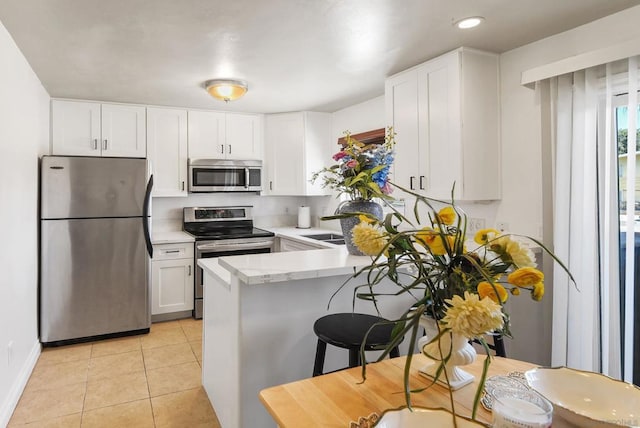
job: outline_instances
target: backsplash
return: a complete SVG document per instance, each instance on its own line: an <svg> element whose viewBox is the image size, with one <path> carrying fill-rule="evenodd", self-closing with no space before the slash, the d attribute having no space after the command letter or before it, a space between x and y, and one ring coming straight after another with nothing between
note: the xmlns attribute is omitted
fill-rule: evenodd
<svg viewBox="0 0 640 428"><path fill-rule="evenodd" d="M227 193L208 193L204 194L191 194L187 197L163 198L154 198L152 202L153 231L182 230L182 208L190 206L241 206L246 205L253 206L253 215L255 227L271 227L296 226L297 220L298 206L307 205L311 207L311 226L318 226L318 217L324 214L320 211L330 197L265 196Z"/></svg>

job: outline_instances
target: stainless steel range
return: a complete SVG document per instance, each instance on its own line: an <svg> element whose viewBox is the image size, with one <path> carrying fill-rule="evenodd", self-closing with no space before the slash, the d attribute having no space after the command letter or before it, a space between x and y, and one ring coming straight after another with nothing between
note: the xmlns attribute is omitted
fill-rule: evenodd
<svg viewBox="0 0 640 428"><path fill-rule="evenodd" d="M203 308L203 271L197 264L198 259L238 255L268 253L273 251L274 243L274 233L253 227L252 212L252 206L235 206L231 207L183 207L183 230L195 237L195 264L196 268L194 317L198 319L202 318Z"/></svg>

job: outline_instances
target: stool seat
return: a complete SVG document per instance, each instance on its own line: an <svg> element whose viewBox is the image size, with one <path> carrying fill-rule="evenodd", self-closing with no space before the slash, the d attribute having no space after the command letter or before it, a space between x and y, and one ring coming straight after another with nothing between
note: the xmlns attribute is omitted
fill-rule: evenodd
<svg viewBox="0 0 640 428"><path fill-rule="evenodd" d="M377 325L373 328L365 340L365 336L371 327L380 322L389 322L385 319L374 315L354 313L337 313L321 317L314 324L313 329L318 339L313 376L317 376L323 373L323 367L327 344L349 350L349 367L355 367L361 364L359 351L364 340L364 350L384 350L391 341L391 334L394 327L393 323ZM399 349L395 346L390 353L391 357L399 356Z"/></svg>

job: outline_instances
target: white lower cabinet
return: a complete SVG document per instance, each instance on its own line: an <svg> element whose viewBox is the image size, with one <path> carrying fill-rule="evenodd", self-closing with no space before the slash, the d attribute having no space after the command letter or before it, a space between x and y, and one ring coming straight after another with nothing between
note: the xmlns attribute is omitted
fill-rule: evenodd
<svg viewBox="0 0 640 428"><path fill-rule="evenodd" d="M151 314L154 315L193 310L194 306L194 271L193 243L178 243L176 244L166 244L154 245L154 255L151 265L152 302L151 307Z"/></svg>

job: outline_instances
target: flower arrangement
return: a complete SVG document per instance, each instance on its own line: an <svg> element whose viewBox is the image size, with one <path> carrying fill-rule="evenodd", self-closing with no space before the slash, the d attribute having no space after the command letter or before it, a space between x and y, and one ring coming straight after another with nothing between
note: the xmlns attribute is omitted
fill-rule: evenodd
<svg viewBox="0 0 640 428"><path fill-rule="evenodd" d="M389 350L399 344L407 334L411 337L406 365L410 366L415 347L420 319L427 315L437 321L438 334L428 343L438 342L443 335L459 334L469 339L476 339L484 346L487 356L479 389L476 393L473 414L474 418L491 356L484 338L486 334L495 333L510 337L509 318L502 305L513 295L514 299L526 291L534 301L542 300L544 293L544 275L536 266L533 254L526 244L527 240L535 243L552 256L573 280L567 268L539 241L526 236L501 233L493 228L477 231L472 242L466 241L467 218L465 213L452 202L439 201L402 189L417 199L414 209L416 224L420 224L419 213L426 209L428 226L420 227L395 210L382 221L366 215L359 215L360 222L353 230L353 241L362 252L372 257L372 263L355 273L353 277L366 276L366 284L356 286L354 292L356 297L374 302L387 293L377 292L375 287L387 278L400 287L396 294L411 293L416 302L397 320ZM408 386L409 370L405 370L405 395L407 406L411 406L410 390ZM444 367L450 347L444 352L438 374L447 377ZM363 365L363 377L366 373L366 361ZM380 358L386 357L386 351Z"/></svg>
<svg viewBox="0 0 640 428"><path fill-rule="evenodd" d="M388 128L384 144L365 144L352 137L349 131L344 132L346 142L342 149L333 155L333 159L337 163L314 173L311 180L313 182L322 177L322 187L329 187L342 194L346 194L353 200L370 200L375 197L380 198L386 198L393 191L389 181L389 175L394 156L394 134L391 128Z"/></svg>

